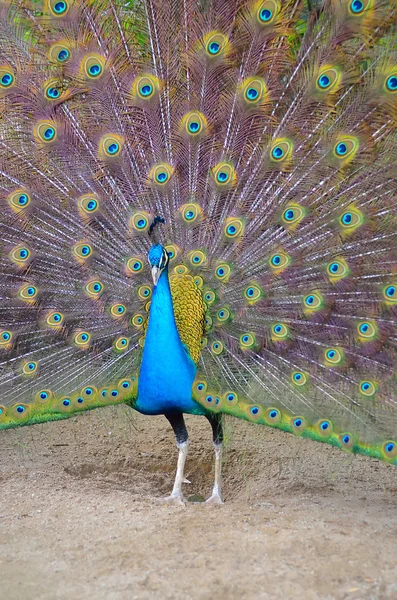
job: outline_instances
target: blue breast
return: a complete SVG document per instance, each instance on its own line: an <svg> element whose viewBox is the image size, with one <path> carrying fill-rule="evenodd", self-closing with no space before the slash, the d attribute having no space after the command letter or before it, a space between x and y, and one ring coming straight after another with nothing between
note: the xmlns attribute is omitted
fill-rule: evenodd
<svg viewBox="0 0 397 600"><path fill-rule="evenodd" d="M161 275L157 285L154 289L151 303L149 323L146 334L138 385L138 397L134 407L141 413L154 415L174 411L197 414L204 414L202 408L192 398L192 386L196 373L196 366L181 343L175 321L167 269Z"/></svg>

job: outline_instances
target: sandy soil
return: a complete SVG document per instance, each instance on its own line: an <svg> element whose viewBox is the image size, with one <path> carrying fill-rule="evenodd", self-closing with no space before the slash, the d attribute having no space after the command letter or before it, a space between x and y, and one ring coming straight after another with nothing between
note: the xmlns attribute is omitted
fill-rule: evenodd
<svg viewBox="0 0 397 600"><path fill-rule="evenodd" d="M255 425L228 419L224 471L224 507L189 503L187 508L157 504L155 498L170 492L177 456L172 433L163 417L143 417L123 407L104 409L63 422L4 432L0 434L0 596L1 600L46 600L221 599L397 599L397 468L376 461L347 455L335 449ZM213 460L209 425L203 418L187 418L192 443L186 473L192 484L185 484L185 495L206 497L211 493Z"/></svg>

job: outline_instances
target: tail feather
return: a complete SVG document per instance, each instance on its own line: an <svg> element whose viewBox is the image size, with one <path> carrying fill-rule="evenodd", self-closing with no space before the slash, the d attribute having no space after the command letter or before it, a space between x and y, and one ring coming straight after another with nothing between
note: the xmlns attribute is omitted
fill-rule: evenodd
<svg viewBox="0 0 397 600"><path fill-rule="evenodd" d="M115 0L49 2L36 12L23 3L0 4L0 148L1 232L0 381L2 392L1 427L66 416L84 408L134 399L146 318L150 307L151 284L145 256L150 246L148 228L155 214L165 216L164 240L171 255L170 272L191 274L206 301L207 315L194 397L210 410L218 410L397 463L396 427L395 346L397 279L395 272L396 229L393 204L395 195L397 78L395 2L328 0L309 10L303 1L164 2L147 0L130 9ZM78 402L87 386L93 391ZM43 403L37 394L50 392Z"/></svg>

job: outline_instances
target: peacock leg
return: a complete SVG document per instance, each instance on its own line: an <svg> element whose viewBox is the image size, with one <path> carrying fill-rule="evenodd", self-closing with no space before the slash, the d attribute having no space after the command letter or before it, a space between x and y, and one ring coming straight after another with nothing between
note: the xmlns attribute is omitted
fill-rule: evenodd
<svg viewBox="0 0 397 600"><path fill-rule="evenodd" d="M223 431L222 424L221 415L217 414L206 415L211 425L213 433L213 441L215 456L215 475L214 484L211 497L207 499L206 503L215 504L223 504L221 489L222 477L221 479L222 456Z"/></svg>
<svg viewBox="0 0 397 600"><path fill-rule="evenodd" d="M182 413L169 413L165 415L173 429L176 437L177 447L179 451L176 475L171 495L163 499L164 502L174 502L177 504L185 505L186 501L182 492L182 484L184 480L184 469L189 445L188 434Z"/></svg>

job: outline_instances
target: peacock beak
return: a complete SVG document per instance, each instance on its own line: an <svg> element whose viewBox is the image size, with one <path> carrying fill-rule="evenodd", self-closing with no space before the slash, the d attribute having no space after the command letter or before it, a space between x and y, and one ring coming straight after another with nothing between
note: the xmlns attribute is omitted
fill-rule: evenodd
<svg viewBox="0 0 397 600"><path fill-rule="evenodd" d="M153 265L151 270L154 286L156 286L158 282L159 278L161 274L161 271L157 266Z"/></svg>

